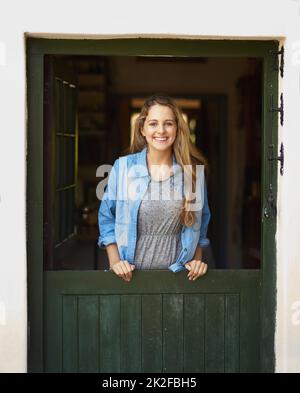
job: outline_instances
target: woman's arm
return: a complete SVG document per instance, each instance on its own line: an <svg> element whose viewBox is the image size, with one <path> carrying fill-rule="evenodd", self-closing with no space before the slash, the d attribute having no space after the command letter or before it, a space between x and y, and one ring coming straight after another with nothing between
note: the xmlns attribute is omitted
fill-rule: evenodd
<svg viewBox="0 0 300 393"><path fill-rule="evenodd" d="M209 224L211 216L210 207L209 209L208 201L207 188L206 181L204 178L204 206L203 206L201 222L200 233L198 244L198 247L207 248L210 243L209 239L207 237L208 224Z"/></svg>
<svg viewBox="0 0 300 393"><path fill-rule="evenodd" d="M112 268L115 264L120 262L120 257L118 249L116 243L112 243L108 245L107 244L106 249L109 261L110 268Z"/></svg>
<svg viewBox="0 0 300 393"><path fill-rule="evenodd" d="M198 245L195 252L193 259L185 264L185 267L189 270L188 277L189 280L194 280L203 275L207 272L207 268L208 268L207 264L202 261L202 256L203 252L202 248Z"/></svg>
<svg viewBox="0 0 300 393"><path fill-rule="evenodd" d="M207 230L211 215L208 203L206 184L205 178L204 180L204 204L202 214L201 226L200 231L199 238L196 250L194 254L193 259L185 264L185 267L189 270L188 277L190 280L194 280L203 275L207 273L208 265L202 261L203 252L203 248L207 247L211 243L207 237Z"/></svg>
<svg viewBox="0 0 300 393"><path fill-rule="evenodd" d="M201 248L199 245L198 245L195 252L193 259L198 260L202 260L203 252L202 246Z"/></svg>
<svg viewBox="0 0 300 393"><path fill-rule="evenodd" d="M119 158L114 163L112 169L109 174L108 179L107 185L105 186L104 191L100 205L98 215L98 221L100 236L99 234L98 244L100 248L105 248L108 244L116 243L115 230L116 198L117 200L117 184L118 164Z"/></svg>
<svg viewBox="0 0 300 393"><path fill-rule="evenodd" d="M102 199L99 210L98 218L100 235L99 234L98 244L100 248L105 248L107 253L111 270L120 277L126 281L130 281L132 277L132 271L135 267L131 265L125 260L120 260L120 256L116 242L115 229L116 202L117 198L118 171L119 165L119 158L114 163L113 167L109 175L107 185L104 189L104 193Z"/></svg>
<svg viewBox="0 0 300 393"><path fill-rule="evenodd" d="M120 260L120 257L116 243L112 243L108 245L107 244L106 249L107 253L111 270L117 275L124 280L128 282L131 281L132 277L132 272L135 268L135 266L131 264L127 263L129 262L125 260Z"/></svg>

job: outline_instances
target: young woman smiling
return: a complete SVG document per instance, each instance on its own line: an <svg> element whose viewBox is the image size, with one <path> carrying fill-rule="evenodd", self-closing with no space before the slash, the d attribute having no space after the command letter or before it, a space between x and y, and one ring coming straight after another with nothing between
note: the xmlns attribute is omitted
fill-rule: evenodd
<svg viewBox="0 0 300 393"><path fill-rule="evenodd" d="M168 269L174 272L186 269L190 272L186 276L191 280L195 280L207 272L207 265L202 259L203 248L209 246L209 240L206 236L211 214L208 203L205 177L202 171L203 181L199 181L197 166L204 168L207 164L203 156L191 142L189 129L180 109L171 97L160 95L153 95L146 99L140 113L135 121L133 138L129 155L118 158L115 162L99 209L99 225L100 233L98 245L106 247L111 270L125 281L131 281L134 269ZM125 161L133 180L141 182L141 191L134 201L130 200L125 202L118 197L127 177L121 169ZM188 173L192 188L197 189L203 195L201 207L195 210L191 198L185 193L181 173Z"/></svg>

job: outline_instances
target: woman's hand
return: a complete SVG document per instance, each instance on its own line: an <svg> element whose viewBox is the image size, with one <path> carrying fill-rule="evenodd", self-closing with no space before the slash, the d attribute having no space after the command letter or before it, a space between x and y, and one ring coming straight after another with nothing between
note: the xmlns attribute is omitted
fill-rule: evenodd
<svg viewBox="0 0 300 393"><path fill-rule="evenodd" d="M132 278L132 272L135 268L135 266L131 264L126 260L122 260L116 263L111 266L111 269L114 273L125 281L129 282Z"/></svg>
<svg viewBox="0 0 300 393"><path fill-rule="evenodd" d="M200 260L193 260L186 263L185 266L189 271L188 276L189 280L195 280L201 276L205 275L207 271L208 267L208 265Z"/></svg>

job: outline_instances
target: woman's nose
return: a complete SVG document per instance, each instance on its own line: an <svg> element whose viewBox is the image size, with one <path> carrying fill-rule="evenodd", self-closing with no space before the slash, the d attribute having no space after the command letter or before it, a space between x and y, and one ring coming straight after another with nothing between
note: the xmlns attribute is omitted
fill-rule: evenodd
<svg viewBox="0 0 300 393"><path fill-rule="evenodd" d="M166 126L163 124L158 124L157 128L157 132L160 133L164 133Z"/></svg>

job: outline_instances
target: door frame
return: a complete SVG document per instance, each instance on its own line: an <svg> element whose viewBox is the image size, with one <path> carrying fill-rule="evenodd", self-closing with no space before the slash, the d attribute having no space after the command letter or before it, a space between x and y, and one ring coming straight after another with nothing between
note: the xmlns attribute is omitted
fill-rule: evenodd
<svg viewBox="0 0 300 393"><path fill-rule="evenodd" d="M274 69L274 58L271 52L279 49L279 41L275 40L262 41L254 40L214 40L186 39L128 38L87 40L69 39L48 39L27 37L26 42L27 100L28 119L27 124L27 265L28 289L28 372L43 372L43 325L44 321L43 310L43 178L43 105L44 83L44 55L49 54L80 55L121 55L125 56L150 55L223 57L257 57L263 60L262 140L261 155L262 159L261 174L261 188L262 212L261 216L262 230L262 264L260 272L262 285L261 302L261 372L274 372L275 362L275 352L274 343L276 308L276 243L275 239L277 215L266 217L263 213L267 203L267 192L271 181L273 185L273 198L277 201L277 164L270 172L269 149L269 144L273 143L275 152L278 146L278 118L270 110L270 97L273 96L273 106L278 107L278 70Z"/></svg>

